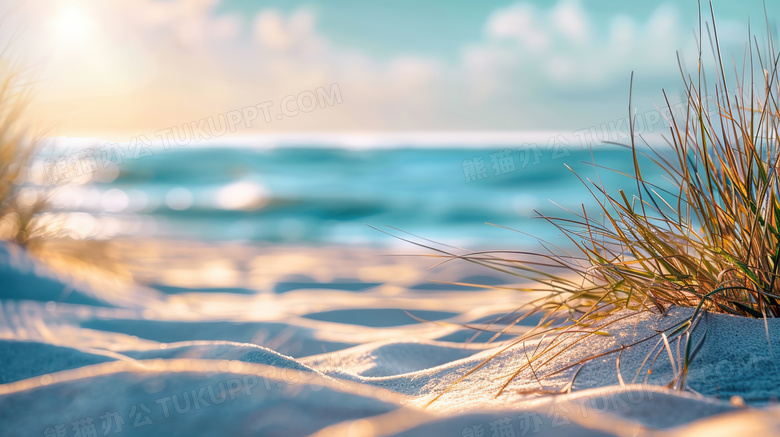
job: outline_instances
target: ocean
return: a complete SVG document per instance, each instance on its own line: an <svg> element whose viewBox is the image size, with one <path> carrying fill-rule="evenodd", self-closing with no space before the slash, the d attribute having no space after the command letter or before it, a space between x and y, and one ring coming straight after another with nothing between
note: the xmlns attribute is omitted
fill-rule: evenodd
<svg viewBox="0 0 780 437"><path fill-rule="evenodd" d="M458 247L508 249L536 244L538 239L562 243L558 230L536 217L538 212L546 215L569 216L565 209L579 211L583 203L591 212L598 204L578 176L599 181L613 193L624 188L629 195L636 192L636 182L619 172L634 174L630 150L606 145L595 150L551 149L524 144L495 147L407 147L357 148L312 146L304 144L281 147L251 147L227 144L203 147L157 150L149 156L130 159L103 152L103 165L98 164L92 182L66 185L55 195L56 205L70 214L68 229L82 237L142 237L305 245L357 245L382 246L407 243L374 228L399 236L415 236ZM663 172L642 158L643 177L663 184Z"/></svg>

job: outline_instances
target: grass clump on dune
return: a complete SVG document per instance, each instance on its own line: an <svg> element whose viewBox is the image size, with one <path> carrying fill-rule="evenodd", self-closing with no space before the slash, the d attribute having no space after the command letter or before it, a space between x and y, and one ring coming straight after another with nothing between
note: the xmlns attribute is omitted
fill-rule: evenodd
<svg viewBox="0 0 780 437"><path fill-rule="evenodd" d="M34 158L40 148L41 140L28 123L26 118L32 94L32 87L24 81L18 64L10 61L6 51L0 55L0 240L26 245L32 241L49 236L46 227L39 224L39 216L48 206L47 200L36 191L23 188L24 183L28 180Z"/></svg>
<svg viewBox="0 0 780 437"><path fill-rule="evenodd" d="M41 182L43 166L36 176L34 169L41 165L40 158L43 147L42 131L37 129L30 119L30 105L34 91L25 70L20 67L20 62L14 62L8 48L0 53L0 240L23 246L33 255L58 271L69 276L86 276L87 272L108 273L112 276L127 279L128 273L122 265L120 256L108 241L85 240L71 237L65 228L66 220L62 215L55 214L56 210L52 205L51 198L57 187L52 183Z"/></svg>
<svg viewBox="0 0 780 437"><path fill-rule="evenodd" d="M671 115L666 140L672 151L671 155L646 144L648 152L642 152L637 145L632 125L632 153L638 194L629 198L622 190L615 194L595 183L587 184L601 208L596 214L581 213L572 218L546 218L567 236L580 253L575 259L560 256L555 259L577 274L585 285L572 289L561 305L584 311L583 317L614 308L646 309L653 307L663 312L672 305L686 306L749 317L780 317L780 149L777 142L780 119L777 69L779 57L770 38L763 52L756 39L748 47L745 63L730 85L722 57L715 24L708 31L716 64L716 82L708 86L700 58L696 72L688 75L681 66L687 100L687 113L682 119ZM638 153L644 153L665 172L674 187L671 191L643 178L638 158ZM750 89L750 95L728 93L733 88ZM763 77L762 86L754 86L756 76Z"/></svg>
<svg viewBox="0 0 780 437"><path fill-rule="evenodd" d="M780 148L777 141L780 129L779 54L775 49L767 24L767 41L761 45L754 36L747 46L743 62L728 69L723 59L711 4L712 26L700 19L699 34L707 38L710 48L698 41L700 54L695 71L687 72L680 61L680 71L685 87L687 109L682 117L671 114L664 147L653 147L635 132L632 117L630 151L633 161L636 195L628 195L622 190L614 192L599 183L581 179L600 206L594 211L571 212L567 217L543 217L569 239L574 252L553 249L550 253L502 252L482 252L460 255L437 249L445 259L462 259L531 280L536 284L524 291L546 291L546 296L529 304L526 315L542 311L549 313L537 329L515 341L516 345L531 338L589 329L598 335L605 319L619 311L664 313L673 306L697 308L691 317L667 331L656 334L658 353L676 343L684 349L674 380L669 385L684 390L687 372L700 344L692 344L692 334L706 311L755 318L780 318ZM510 376L498 394L523 370L562 344L556 337ZM646 158L664 171L667 181L645 180L639 158ZM711 52L715 67L711 74L705 75L703 48ZM622 353L623 347L595 354L588 359ZM568 316L566 323L557 324L552 321L562 313ZM733 89L749 90L743 93L728 94ZM523 256L521 261L510 256Z"/></svg>

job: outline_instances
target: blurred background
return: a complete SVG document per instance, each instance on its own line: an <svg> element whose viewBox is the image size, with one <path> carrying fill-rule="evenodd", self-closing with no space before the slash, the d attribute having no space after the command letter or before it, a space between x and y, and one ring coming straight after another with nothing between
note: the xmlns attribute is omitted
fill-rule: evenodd
<svg viewBox="0 0 780 437"><path fill-rule="evenodd" d="M241 435L280 435L284 421L307 430L350 419L348 435L404 433L407 425L429 434L444 421L429 422L415 408L450 392L427 411L451 412L456 435L481 434L491 416L466 410L476 405L517 407L523 398L542 408L536 396L622 382L634 358L593 368L574 382L591 352L660 333L650 318L590 322L622 305L617 291L595 301L589 282L610 275L609 268L587 277L559 265L579 261L570 241L538 214L568 218L586 211L597 222L601 187L616 197L622 188L628 200L636 193L630 132L633 124L641 152L648 144L663 151L671 117L686 118L685 80L697 77L698 35L706 35L701 50L710 77L715 77L707 27L700 28L698 0L515 0L0 0L0 410L0 433L96 435L96 426L139 427L138 435L181 435L167 430L190 424L200 435L227 423ZM767 31L776 37L779 0L713 0L727 75L742 74L746 43L765 49ZM697 411L712 413L768 400L772 380L722 378L698 388L692 371L689 385L705 395L719 393L734 406L707 401ZM587 326L598 330L558 349L546 328L521 338L543 322L541 310L560 309L543 323L562 322L570 303L595 305ZM227 403L212 409L199 408L206 387L232 400L238 374L264 377L266 388L251 404ZM702 376L724 360L749 363L769 362L761 342L748 359L731 353L728 340L702 352ZM669 182L645 157L639 157L643 177L662 193ZM539 374L519 356L521 343L525 357L558 357L561 362ZM642 427L655 424L649 412L664 401L617 412L622 427L628 410L642 416ZM677 374L669 343L689 332L676 329L665 344L672 361L652 377ZM289 371L310 368L329 378L290 382ZM498 418L488 424L495 434L514 433L514 424ZM752 91L732 80L725 92L752 100ZM571 425L606 430L610 422L573 419ZM288 376L269 386L265 368ZM512 260L540 270L529 278ZM493 349L497 362L475 365ZM662 428L683 417L673 414L659 421ZM659 391L669 409L682 404ZM751 337L763 342L764 324ZM615 337L599 340L608 325ZM762 70L747 71L763 83ZM567 294L581 284L588 293Z"/></svg>
<svg viewBox="0 0 780 437"><path fill-rule="evenodd" d="M602 165L630 172L626 151L604 143L628 143L629 77L634 72L633 102L637 130L648 142L662 146L668 118L680 109L683 93L677 53L687 68L695 68L698 2L530 1L449 1L374 3L341 0L325 2L217 0L159 1L24 0L4 2L0 35L12 56L22 60L36 90L28 118L45 129L46 146L23 198L35 199L40 185L57 184L52 200L56 217L66 219L65 231L76 238L106 239L121 237L321 246L381 246L406 244L371 228L390 226L444 243L473 248L518 248L535 243L537 237L555 241L556 232L540 220L529 220L536 210L549 215L570 207L589 202L586 190L565 165L586 177L599 177L606 186L634 186L629 179L582 164L595 158ZM766 34L765 8L772 33L780 3L715 1L714 5L724 57L741 65L749 22L759 34ZM491 226L487 222L522 230L531 236ZM747 92L736 83L731 93Z"/></svg>

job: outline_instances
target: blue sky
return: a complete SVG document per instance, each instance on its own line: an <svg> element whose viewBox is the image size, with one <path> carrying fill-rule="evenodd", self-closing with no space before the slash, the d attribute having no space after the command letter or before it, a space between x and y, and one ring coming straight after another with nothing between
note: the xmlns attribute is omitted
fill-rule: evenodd
<svg viewBox="0 0 780 437"><path fill-rule="evenodd" d="M679 50L689 66L696 60L694 33L698 25L697 2L624 2L600 0L508 1L414 1L374 2L339 0L328 1L170 0L24 0L11 14L10 25L0 37L8 39L8 28L18 28L22 36L16 44L40 80L36 114L58 134L118 136L155 130L266 101L278 103L285 97L337 83L344 101L335 106L235 133L244 135L267 132L358 132L575 130L611 121L626 115L629 74L635 71L635 104L641 112L662 104L661 88L678 97L682 87L674 53ZM759 36L765 34L763 3L756 0L714 2L725 57L742 56L749 18ZM770 18L778 16L778 2L767 5Z"/></svg>
<svg viewBox="0 0 780 437"><path fill-rule="evenodd" d="M337 0L326 2L301 2L282 0L260 2L248 0L223 0L216 9L215 13L239 13L248 18L270 7L290 13L301 7L308 7L317 12L321 32L334 42L380 56L391 57L400 53L412 53L452 60L456 60L462 46L479 39L483 34L485 22L495 11L520 3L526 3L542 10L555 6L556 1L538 0L523 2L511 1L435 0L427 1L401 0L390 2L363 2L347 0ZM625 2L610 0L590 0L579 3L597 29L605 30L613 17L623 15L639 22L653 13L662 2L653 1ZM763 18L763 4L759 1L724 1L716 2L718 16L745 21L752 15L754 20ZM698 10L696 1L671 2L691 28L696 24ZM780 10L776 4L770 1L767 9L771 16Z"/></svg>

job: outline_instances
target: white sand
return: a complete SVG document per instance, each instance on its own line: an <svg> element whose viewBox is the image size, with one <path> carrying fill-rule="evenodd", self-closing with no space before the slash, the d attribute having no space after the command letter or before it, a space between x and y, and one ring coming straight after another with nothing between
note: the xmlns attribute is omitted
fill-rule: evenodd
<svg viewBox="0 0 780 437"><path fill-rule="evenodd" d="M685 392L666 387L680 367L676 341L658 355L650 376L642 361L654 349L660 336L627 349L620 356L621 383L617 375L617 353L590 361L578 373L571 394L540 394L564 390L583 358L646 338L690 316L691 309L675 309L665 316L633 315L603 328L609 335L570 334L551 351L540 353L554 339L531 340L523 344L466 342L473 334L455 325L505 314L518 305L517 296L505 290L466 291L420 290L408 284L379 279L370 287L337 285L351 282L332 280L327 287L291 281L290 271L279 272L266 289L285 282L285 292L162 293L148 288L99 292L85 284L69 286L24 255L0 245L0 435L38 436L139 435L373 435L444 436L603 435L780 435L780 361L780 323L709 314L693 334L694 344L706 333L706 338L690 369ZM504 347L504 351L461 382L456 380ZM420 323L398 310L403 309L439 322ZM500 396L495 395L511 374L525 365ZM538 360L531 370L526 363L535 350ZM427 402L446 390L445 394L425 409ZM748 406L729 401L738 395Z"/></svg>

